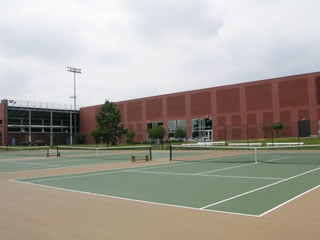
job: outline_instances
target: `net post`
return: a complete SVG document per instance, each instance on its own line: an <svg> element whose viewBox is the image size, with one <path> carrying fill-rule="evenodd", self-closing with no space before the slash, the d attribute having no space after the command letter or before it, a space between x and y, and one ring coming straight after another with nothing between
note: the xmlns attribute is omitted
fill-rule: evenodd
<svg viewBox="0 0 320 240"><path fill-rule="evenodd" d="M47 148L47 155L46 153L48 159L49 155L49 145Z"/></svg>
<svg viewBox="0 0 320 240"><path fill-rule="evenodd" d="M56 149L56 153L59 158L60 156L59 145L58 147L57 145Z"/></svg>
<svg viewBox="0 0 320 240"><path fill-rule="evenodd" d="M149 160L152 161L152 148L151 150L152 147L150 145L149 150Z"/></svg>
<svg viewBox="0 0 320 240"><path fill-rule="evenodd" d="M172 161L172 145L170 145L169 148L169 161Z"/></svg>
<svg viewBox="0 0 320 240"><path fill-rule="evenodd" d="M255 163L258 163L257 154L257 147L254 148L255 154L254 152L255 158Z"/></svg>

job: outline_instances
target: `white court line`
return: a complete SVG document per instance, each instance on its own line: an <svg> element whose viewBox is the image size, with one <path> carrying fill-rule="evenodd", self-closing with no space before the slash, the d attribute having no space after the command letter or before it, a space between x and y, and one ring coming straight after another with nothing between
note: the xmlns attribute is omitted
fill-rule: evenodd
<svg viewBox="0 0 320 240"><path fill-rule="evenodd" d="M239 168L243 167L257 164L261 164L261 162L256 163L255 161L254 163L244 164L230 167L208 171L196 173L193 175L202 175L208 173L218 172L220 171L232 169ZM286 156L286 157L277 158L268 160L268 162L272 161L273 162L279 160L290 158L291 157ZM281 179L283 178L278 178Z"/></svg>
<svg viewBox="0 0 320 240"><path fill-rule="evenodd" d="M183 176L193 176L193 174L185 173L169 172L155 172L151 171L139 170L127 170L127 172L142 173L152 174L167 175Z"/></svg>
<svg viewBox="0 0 320 240"><path fill-rule="evenodd" d="M282 157L268 160L262 162L266 163L273 162L284 159L293 158L289 156L284 156L286 157Z"/></svg>
<svg viewBox="0 0 320 240"><path fill-rule="evenodd" d="M34 183L39 182L52 181L57 180L70 179L84 177L97 176L102 175L106 175L120 173L128 171L126 170L121 170L119 171L108 171L98 172L86 174L81 174L69 176L53 177L43 178L36 180L29 181L27 182ZM25 180L29 180L27 179L22 179ZM18 181L21 182L25 182L23 181Z"/></svg>
<svg viewBox="0 0 320 240"><path fill-rule="evenodd" d="M299 177L310 173L316 171L320 170L320 167L313 169L288 178L283 179L281 180L255 189L242 193L226 199L201 207L201 209L206 209L213 206L218 205L225 202L241 197L258 191L268 188L281 183L294 179Z"/></svg>
<svg viewBox="0 0 320 240"><path fill-rule="evenodd" d="M85 177L95 176L102 175L106 175L110 174L126 172L130 170L131 169L124 169L122 170L117 170L119 171L111 170L106 170L101 172L101 171L91 173L83 174L79 174L70 176L68 173L68 176L54 177L42 179L31 181L28 182L38 182L54 180L59 180L76 178ZM141 167L141 168L139 166L139 169L151 169L166 167L171 166L170 164L165 164L165 165ZM190 164L189 162L188 164Z"/></svg>
<svg viewBox="0 0 320 240"><path fill-rule="evenodd" d="M214 177L231 178L248 179L252 179L269 180L281 180L284 178L268 177L263 177L247 176L242 176L226 175L196 175L199 176L210 176Z"/></svg>
<svg viewBox="0 0 320 240"><path fill-rule="evenodd" d="M218 169L207 171L195 173L192 175L202 175L208 173L216 172L232 169L239 168L252 165L254 165L257 163L253 162L255 163L245 164L240 165L224 168Z"/></svg>
<svg viewBox="0 0 320 240"><path fill-rule="evenodd" d="M9 164L18 165L31 165L45 167L59 167L59 165L41 164L43 163L24 162L12 161L6 161L5 163Z"/></svg>
<svg viewBox="0 0 320 240"><path fill-rule="evenodd" d="M265 177L246 176L242 176L226 175L214 175L198 174L186 173L168 172L158 172L139 170L127 170L127 172L144 173L151 174L170 175L180 176L203 177L215 177L226 178L230 178L249 179L253 179L270 180L282 180L283 178Z"/></svg>
<svg viewBox="0 0 320 240"><path fill-rule="evenodd" d="M261 162L255 163L257 162L253 162L248 164L244 164L228 167L219 169L209 170L211 171L206 171L195 173L193 174L196 175L201 175L209 173L217 172L231 169L239 168L248 166L258 164L262 163ZM268 162L269 162L273 161L272 162L284 159L291 158L287 156L285 157L277 158L268 160ZM195 163L197 163L196 161ZM189 164L191 164L190 162Z"/></svg>

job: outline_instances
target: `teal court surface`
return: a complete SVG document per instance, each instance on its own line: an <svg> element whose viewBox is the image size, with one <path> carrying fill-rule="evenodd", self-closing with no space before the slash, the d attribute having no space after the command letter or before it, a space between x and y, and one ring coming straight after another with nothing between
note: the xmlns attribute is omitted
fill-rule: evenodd
<svg viewBox="0 0 320 240"><path fill-rule="evenodd" d="M194 209L205 211L222 212L257 217L263 216L277 209L283 205L305 195L319 187L320 181L320 163L319 152L295 152L291 153L285 152L266 154L242 154L238 156L229 156L218 158L210 158L200 161L173 161L166 164L145 166L134 165L130 168L54 176L12 180L16 182L52 188L67 191L72 191L81 194L90 194L124 200L137 201L147 204L159 204L171 207L176 207ZM183 156L190 156L192 152L186 152ZM256 161L258 156L259 160L265 157L264 161Z"/></svg>
<svg viewBox="0 0 320 240"><path fill-rule="evenodd" d="M116 163L127 162L131 161L131 157L135 155L139 159L143 159L146 155L151 158L157 159L167 157L169 153L154 151L153 156L151 154L149 146L126 148L99 148L77 147L60 147L58 151L60 155L58 158L57 153L57 149L51 149L48 153L48 147L40 147L14 147L7 149L3 147L0 152L0 173L3 172L22 171L29 170L44 169L68 167ZM49 158L46 154L50 154Z"/></svg>

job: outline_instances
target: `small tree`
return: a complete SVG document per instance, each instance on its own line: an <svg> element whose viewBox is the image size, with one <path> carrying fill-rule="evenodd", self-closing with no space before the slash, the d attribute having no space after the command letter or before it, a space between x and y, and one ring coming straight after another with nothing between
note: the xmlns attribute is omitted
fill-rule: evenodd
<svg viewBox="0 0 320 240"><path fill-rule="evenodd" d="M264 138L267 138L270 134L271 126L269 125L264 125L262 129L264 133Z"/></svg>
<svg viewBox="0 0 320 240"><path fill-rule="evenodd" d="M276 135L276 137L280 137L280 132L283 128L284 127L283 123L279 122L280 123L273 123L271 126L271 127L275 133Z"/></svg>
<svg viewBox="0 0 320 240"><path fill-rule="evenodd" d="M156 126L148 130L148 134L149 136L152 140L159 139L163 140L163 139L165 135L165 128L164 130L163 126Z"/></svg>
<svg viewBox="0 0 320 240"><path fill-rule="evenodd" d="M131 130L128 130L126 134L126 143L128 144L132 144L134 143L134 139L136 135L135 131Z"/></svg>
<svg viewBox="0 0 320 240"><path fill-rule="evenodd" d="M96 144L97 144L101 141L100 136L100 130L99 132L98 128L96 128L91 132L91 136L95 139Z"/></svg>
<svg viewBox="0 0 320 240"><path fill-rule="evenodd" d="M186 138L186 130L182 128L179 126L177 126L175 133L175 138L180 139L178 140L182 140L182 139Z"/></svg>
<svg viewBox="0 0 320 240"><path fill-rule="evenodd" d="M102 105L96 118L97 127L92 131L91 135L95 138L97 143L101 141L106 143L107 145L112 144L116 144L119 139L124 135L126 130L121 122L121 117L120 110L116 108L116 107L115 103L110 102L106 100L104 104L105 105Z"/></svg>
<svg viewBox="0 0 320 240"><path fill-rule="evenodd" d="M76 142L79 144L84 144L85 142L85 134L83 133L77 133L76 138Z"/></svg>

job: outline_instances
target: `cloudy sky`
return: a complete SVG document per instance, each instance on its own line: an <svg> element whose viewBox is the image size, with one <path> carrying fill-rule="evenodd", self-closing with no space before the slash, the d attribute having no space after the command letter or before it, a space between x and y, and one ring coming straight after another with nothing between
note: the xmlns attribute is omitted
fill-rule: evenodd
<svg viewBox="0 0 320 240"><path fill-rule="evenodd" d="M77 74L77 103L81 106L88 106L102 103L106 100L117 101L224 85L303 73L320 71L320 33L319 29L320 17L320 1L314 0L134 0L0 0L0 99L7 99L68 104L73 104L73 74L67 71L67 66L82 68L82 74Z"/></svg>

